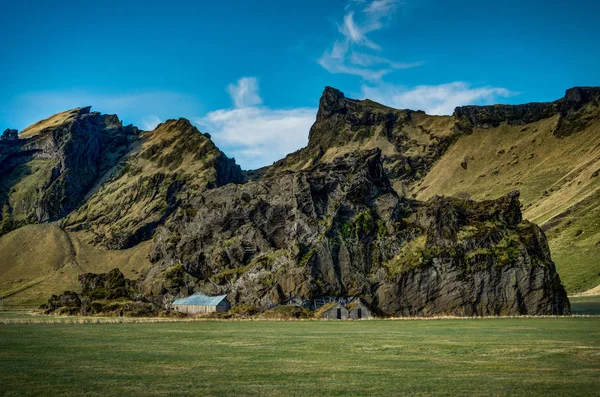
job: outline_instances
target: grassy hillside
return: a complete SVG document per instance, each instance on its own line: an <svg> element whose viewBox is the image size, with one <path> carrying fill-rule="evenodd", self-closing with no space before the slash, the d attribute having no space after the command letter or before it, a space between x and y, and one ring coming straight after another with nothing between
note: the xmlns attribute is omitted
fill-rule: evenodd
<svg viewBox="0 0 600 397"><path fill-rule="evenodd" d="M412 187L412 193L419 199L427 199L435 195L446 195L468 197L478 200L501 195L516 189L520 190L524 217L540 225L546 231L553 256L564 284L569 292L578 292L600 284L600 153L600 122L595 122L582 131L560 139L553 135L558 120L556 116L523 126L510 126L505 123L496 128L475 128L472 134L461 137L439 160L424 179Z"/></svg>
<svg viewBox="0 0 600 397"><path fill-rule="evenodd" d="M2 392L8 395L234 395L303 396L332 395L437 395L470 395L589 396L598 394L600 335L600 318L547 318L543 319L494 319L394 321L223 322L136 324L0 325L0 359Z"/></svg>
<svg viewBox="0 0 600 397"><path fill-rule="evenodd" d="M43 130L47 128L56 127L62 124L64 124L72 120L79 115L80 111L84 108L77 108L58 113L51 116L34 124L23 129L19 134L20 139L30 138L39 134Z"/></svg>
<svg viewBox="0 0 600 397"><path fill-rule="evenodd" d="M137 278L137 273L150 265L147 259L149 244L143 243L129 250L109 251L90 246L82 241L78 233L65 233L56 223L28 225L0 237L0 297L4 298L5 307L20 306L37 306L46 301L50 295L68 290L78 289L77 275L88 272L106 272L115 267L119 267L126 277Z"/></svg>
<svg viewBox="0 0 600 397"><path fill-rule="evenodd" d="M185 119L167 121L159 125L154 131L144 132L124 160L106 175L87 196L83 205L66 217L62 224L69 230L81 230L84 234L87 242L115 249L128 248L151 238L155 227L163 222L177 207L181 200L205 190L209 185L216 185L219 176L217 170L220 163L226 163L231 160L225 158L209 138L202 134Z"/></svg>

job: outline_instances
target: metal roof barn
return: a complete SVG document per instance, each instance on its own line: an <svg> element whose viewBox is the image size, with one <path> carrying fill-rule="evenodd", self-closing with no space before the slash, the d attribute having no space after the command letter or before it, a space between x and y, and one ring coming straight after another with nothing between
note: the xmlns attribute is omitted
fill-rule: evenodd
<svg viewBox="0 0 600 397"><path fill-rule="evenodd" d="M198 314L216 312L224 312L229 310L230 306L226 298L228 295L212 296L208 296L201 293L197 293L184 298L176 299L173 303L173 308L181 313L190 314Z"/></svg>

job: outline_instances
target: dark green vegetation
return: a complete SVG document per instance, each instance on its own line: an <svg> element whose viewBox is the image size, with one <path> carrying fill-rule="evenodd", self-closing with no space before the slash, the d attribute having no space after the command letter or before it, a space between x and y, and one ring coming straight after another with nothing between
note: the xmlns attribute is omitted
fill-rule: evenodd
<svg viewBox="0 0 600 397"><path fill-rule="evenodd" d="M258 395L290 396L341 395L517 395L588 396L597 395L600 372L600 318L547 318L543 319L488 319L412 321L274 322L212 322L157 324L19 325L0 325L0 388L4 395Z"/></svg>

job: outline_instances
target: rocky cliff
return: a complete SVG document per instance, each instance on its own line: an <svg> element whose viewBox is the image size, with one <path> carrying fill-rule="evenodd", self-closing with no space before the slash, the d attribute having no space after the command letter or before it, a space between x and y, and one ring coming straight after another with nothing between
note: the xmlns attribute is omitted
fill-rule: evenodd
<svg viewBox="0 0 600 397"><path fill-rule="evenodd" d="M587 113L590 108L597 107L600 103L600 87L575 87L566 91L565 96L557 101L542 103L531 103L520 105L465 106L455 108L454 116L457 120L457 124L470 132L473 127L489 128L498 127L501 123L506 122L511 125L523 125L528 124L557 115L561 116L554 132L556 136L563 137L582 130L593 117Z"/></svg>
<svg viewBox="0 0 600 397"><path fill-rule="evenodd" d="M123 126L116 116L101 115L84 108L63 112L15 134L11 129L0 138L0 189L3 234L24 224L57 220L57 232L65 242L70 258L78 258L78 246L94 246L108 252L123 252L124 248L149 247L151 267L132 274L140 274L128 299L144 302L143 308L166 306L173 298L200 291L210 294L228 293L231 302L265 307L292 302L304 302L323 297L361 297L378 313L386 315L423 315L568 314L570 306L541 229L524 219L521 210L543 212L532 198L536 195L551 197L553 192L538 192L540 187L564 182L570 193L557 200L555 209L568 204L576 190L590 192L597 183L593 171L599 146L591 149L582 164L560 155L580 169L566 178L555 169L545 169L534 175L536 159L551 147L567 148L583 139L590 142L599 116L599 90L588 88L570 89L564 99L545 104L458 108L453 116L430 116L420 111L392 109L369 100L352 100L328 86L322 95L316 121L309 133L309 145L267 168L248 173L248 183L239 167L186 119L169 120L152 131L138 131L135 127ZM13 292L36 280L29 274L8 288ZM559 158L542 164L561 164ZM597 196L586 194L586 204ZM79 305L86 310L94 301ZM72 294L63 298L74 303ZM70 265L76 272L77 260Z"/></svg>
<svg viewBox="0 0 600 397"><path fill-rule="evenodd" d="M111 249L119 249L132 247L142 241L152 238L155 228L166 220L184 201L206 189L229 183L243 182L243 178L240 167L220 151L209 138L201 133L185 119L167 121L158 126L154 131L141 133L135 146L91 193L84 203L78 209L67 216L62 223L68 231L84 231L88 242Z"/></svg>
<svg viewBox="0 0 600 397"><path fill-rule="evenodd" d="M326 87L321 98L316 120L309 133L309 142L307 147L289 155L272 166L262 170L261 174L271 175L281 170L299 170L319 162L330 162L336 158L360 149L378 148L382 150L384 167L396 190L402 195L408 186L425 175L434 163L460 135L460 131L456 129L454 119L448 116L428 116L423 111L401 110L390 108L369 100L355 100L346 98L342 92L334 88Z"/></svg>
<svg viewBox="0 0 600 397"><path fill-rule="evenodd" d="M157 234L151 259L156 265L146 281L146 293L163 298L200 290L210 294L227 293L232 303L252 304L263 308L291 301L305 301L325 296L343 297L360 296L378 313L386 315L474 315L569 314L569 304L551 259L543 232L535 225L522 220L517 191L499 199L480 203L439 197L423 202L400 198L393 189L385 172L379 149L352 154L296 172L288 172L242 185L229 185L205 192L180 208ZM183 269L188 277L182 277L178 269Z"/></svg>
<svg viewBox="0 0 600 397"><path fill-rule="evenodd" d="M18 140L14 130L6 132L0 142L0 201L7 209L6 214L11 217L14 228L25 224L43 222L59 219L75 209L89 189L95 184L101 174L113 166L128 149L129 145L137 136L137 128L129 126L123 127L116 116L92 112L89 107L76 109L56 115L35 125L35 127L23 132Z"/></svg>

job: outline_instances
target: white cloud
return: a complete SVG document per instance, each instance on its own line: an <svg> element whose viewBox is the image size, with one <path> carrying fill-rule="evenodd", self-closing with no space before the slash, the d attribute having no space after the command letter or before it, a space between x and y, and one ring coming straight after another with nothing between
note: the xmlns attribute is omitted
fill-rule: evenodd
<svg viewBox="0 0 600 397"><path fill-rule="evenodd" d="M369 25L362 26L360 27L355 24L353 16L355 15L352 11L344 16L344 21L343 25L339 29L342 34L352 43L354 43L360 46L365 46L377 50L381 49L378 45L373 42L366 37L366 33L379 28Z"/></svg>
<svg viewBox="0 0 600 397"><path fill-rule="evenodd" d="M232 84L228 85L227 90L231 97L236 108L241 108L259 105L262 104L262 100L259 95L258 82L256 77L243 77L238 80L237 84Z"/></svg>
<svg viewBox="0 0 600 397"><path fill-rule="evenodd" d="M155 115L152 115L145 118L141 121L141 128L146 131L151 131L153 130L162 122L160 118Z"/></svg>
<svg viewBox="0 0 600 397"><path fill-rule="evenodd" d="M429 114L438 115L448 115L453 113L455 107L473 104L487 104L496 103L499 98L505 98L516 94L504 88L488 86L480 87L472 87L469 83L461 82L455 82L441 85L425 85L409 88L387 84L375 86L363 85L361 89L363 97L382 103L395 108L422 110Z"/></svg>
<svg viewBox="0 0 600 397"><path fill-rule="evenodd" d="M319 64L328 71L335 74L340 73L356 75L365 80L373 82L380 80L384 75L398 69L406 69L419 66L424 62L396 62L380 55L368 54L363 51L382 51L382 47L367 37L368 33L383 29L384 21L390 18L398 4L400 4L399 0L377 0L369 2L358 0L353 0L347 6L342 25L339 26L339 32L343 35L343 39L335 41L330 49L326 50L318 60ZM353 9L358 5L365 6L357 14Z"/></svg>
<svg viewBox="0 0 600 397"><path fill-rule="evenodd" d="M255 106L263 103L258 94L259 89L257 79L252 77L244 77L239 79L237 84L232 84L227 87L236 109L220 109L209 113L202 117L193 120L203 132L209 132L217 145L229 156L235 157L237 162L245 169L254 169L271 164L307 144L310 127L314 123L317 110L311 108L273 109L263 106Z"/></svg>
<svg viewBox="0 0 600 397"><path fill-rule="evenodd" d="M365 8L363 11L374 16L381 17L388 15L394 10L399 2L396 0L375 0Z"/></svg>
<svg viewBox="0 0 600 397"><path fill-rule="evenodd" d="M202 131L209 132L215 142L227 155L235 157L238 163L245 169L255 169L272 163L299 149L307 144L310 127L315 122L316 109L308 108L282 109L271 109L267 107L247 107L236 109L223 109L211 112L204 117L193 120Z"/></svg>
<svg viewBox="0 0 600 397"><path fill-rule="evenodd" d="M356 51L352 51L349 58L352 63L359 66L369 67L377 65L387 65L394 69L407 69L417 67L423 65L424 62L394 62L386 58L375 55L372 55Z"/></svg>

